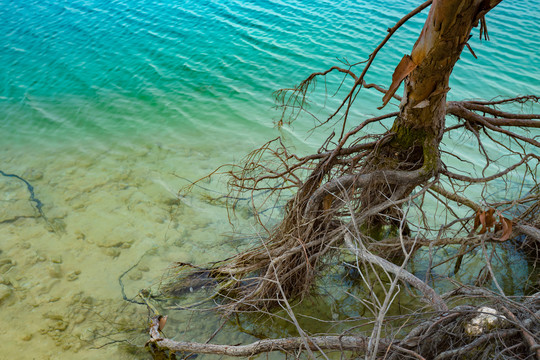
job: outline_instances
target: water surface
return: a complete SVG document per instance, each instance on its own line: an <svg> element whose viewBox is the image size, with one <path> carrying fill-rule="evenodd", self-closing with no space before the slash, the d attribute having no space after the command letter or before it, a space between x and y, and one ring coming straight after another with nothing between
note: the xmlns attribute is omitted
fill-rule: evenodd
<svg viewBox="0 0 540 360"><path fill-rule="evenodd" d="M274 128L279 115L273 108L272 91L297 84L311 72L322 70L346 60L352 63L365 59L396 21L415 6L409 1L358 2L298 1L160 1L15 1L0 0L0 118L0 170L23 177L32 185L49 222L38 216L25 183L13 177L0 176L0 315L5 325L0 330L0 347L7 358L32 359L148 358L144 353L129 353L119 339L143 346L146 308L123 301L117 278L137 264L123 279L127 296L134 297L140 289L157 283L168 265L175 261L208 262L233 254L242 243L229 241L221 235L231 232L225 208L207 203L202 196L178 199L177 191L191 180L200 178L221 164L235 162L264 142L281 134L302 153L317 148L324 134L306 135L314 119L301 117L293 127ZM505 1L487 16L491 42L479 41L477 28L470 42L479 59L464 51L451 80L450 99L486 98L540 93L539 10L534 1ZM406 24L379 54L366 80L388 86L395 64L412 46L427 15L423 13ZM189 327L182 339L204 341L215 330L218 319L209 315L194 326L191 317L180 318L171 323L171 334ZM379 114L380 94L365 91L358 99L351 118L359 119ZM445 145L474 162L477 148L458 137ZM233 343L252 339L229 329L216 340ZM330 97L317 114L323 116L337 100ZM223 183L205 182L206 187L223 193ZM252 230L246 217L244 232ZM313 99L324 101L321 92Z"/></svg>

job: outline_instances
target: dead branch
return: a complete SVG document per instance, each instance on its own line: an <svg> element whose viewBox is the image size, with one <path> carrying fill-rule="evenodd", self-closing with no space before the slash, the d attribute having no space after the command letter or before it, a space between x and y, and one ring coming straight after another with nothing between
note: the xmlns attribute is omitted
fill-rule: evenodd
<svg viewBox="0 0 540 360"><path fill-rule="evenodd" d="M535 140L509 131L501 128L500 126L495 124L496 123L502 121L504 126L508 123L512 123L512 119L501 119L503 120L490 119L475 113L467 109L459 103L454 102L449 104L447 107L447 112L457 117L480 124L491 130L507 135L511 138L523 141L540 148L540 142ZM514 126L529 127L538 127L539 122L515 119L513 123L521 125L516 125Z"/></svg>
<svg viewBox="0 0 540 360"><path fill-rule="evenodd" d="M482 105L491 106L512 103L517 103L524 104L528 102L536 102L540 101L540 97L539 96L531 95L525 95L527 96L522 96L511 98L505 98L500 100L492 101L481 101L477 100L473 101L467 101L467 103Z"/></svg>
<svg viewBox="0 0 540 360"><path fill-rule="evenodd" d="M514 336L520 332L515 329L510 329L508 330L502 330L482 335L482 336L464 346L441 353L434 358L434 360L441 360L457 356L462 355L474 349L476 349L483 344L493 339L497 339L508 338Z"/></svg>
<svg viewBox="0 0 540 360"><path fill-rule="evenodd" d="M284 352L305 350L304 340L301 337L280 339L267 339L258 341L248 345L238 345L234 346L228 345L204 344L200 343L175 341L170 339L164 338L159 331L159 316L154 316L151 320L150 331L149 329L151 339L148 343L153 343L159 347L168 349L174 352L188 352L200 354L216 354L229 356L246 357L254 356L258 354L276 351L282 351ZM310 350L314 351L325 350L348 351L365 351L368 340L366 337L358 336L317 336L308 338ZM391 346L391 343L383 342L380 348Z"/></svg>
<svg viewBox="0 0 540 360"><path fill-rule="evenodd" d="M521 329L521 333L524 339L529 346L531 351L536 354L537 360L540 360L540 346L536 342L533 336L530 332L510 310L503 306L502 305L502 309L504 313L509 319L513 321L513 323Z"/></svg>
<svg viewBox="0 0 540 360"><path fill-rule="evenodd" d="M428 0L406 15L402 18L392 27L387 29L388 34L386 36L369 56L367 62L359 76L356 76L353 72L348 69L344 69L337 67L333 67L325 72L312 74L298 86L293 89L285 89L278 91L276 97L281 99L284 109L293 104L299 104L301 108L305 101L306 92L309 85L316 76L323 76L334 70L348 74L355 79L355 82L341 103L333 113L322 123L326 123L330 121L345 107L345 113L343 116L343 124L341 132L340 139L343 137L350 108L355 98L354 94L360 86L365 84L364 78L379 51L380 51L396 31L411 18L421 12L432 4L432 0ZM386 92L385 98L389 99L394 96L395 89L390 92L385 91L374 86L377 90ZM290 92L294 93L286 99L285 93ZM285 113L283 113L279 124L283 123Z"/></svg>
<svg viewBox="0 0 540 360"><path fill-rule="evenodd" d="M469 110L477 111L490 114L498 118L492 118L491 121L501 121L498 123L494 123L494 125L521 126L525 126L540 127L540 122L533 122L533 121L522 123L525 125L521 125L521 122L515 122L519 119L527 120L536 119L540 119L540 114L516 114L502 111L485 105L481 105L477 103L466 101L458 102ZM454 102L449 102L447 107L450 113L451 113Z"/></svg>
<svg viewBox="0 0 540 360"><path fill-rule="evenodd" d="M523 224L518 224L516 227L517 230L526 235L531 237L532 238L536 240L534 241L540 242L540 230L537 228L529 225Z"/></svg>
<svg viewBox="0 0 540 360"><path fill-rule="evenodd" d="M514 164L502 171L493 175L487 177L479 178L475 178L453 173L444 169L441 170L440 173L449 177L450 178L463 181L470 183L488 182L497 178L499 178L507 174L513 170L527 162L528 158L533 158L540 161L540 156L535 154L531 153L529 154L525 154L520 161Z"/></svg>
<svg viewBox="0 0 540 360"><path fill-rule="evenodd" d="M354 245L351 235L347 232L344 236L347 248L362 260L375 264L381 267L386 271L395 275L405 282L410 284L421 292L426 300L438 311L444 312L448 311L448 307L442 298L430 287L425 283L409 272L380 257L361 249Z"/></svg>
<svg viewBox="0 0 540 360"><path fill-rule="evenodd" d="M441 187L436 185L432 185L430 189L445 197L448 199L467 206L476 212L477 211L481 209L481 206L475 203L469 199L459 195L458 194L454 192L450 192Z"/></svg>

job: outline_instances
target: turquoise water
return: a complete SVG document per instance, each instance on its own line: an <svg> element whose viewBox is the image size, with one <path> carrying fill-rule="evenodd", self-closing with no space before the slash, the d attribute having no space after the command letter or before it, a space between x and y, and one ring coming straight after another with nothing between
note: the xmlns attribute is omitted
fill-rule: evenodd
<svg viewBox="0 0 540 360"><path fill-rule="evenodd" d="M395 22L416 5L408 1L357 2L303 1L10 1L0 0L0 170L25 177L33 185L51 225L36 217L25 186L12 178L0 177L0 260L4 298L0 302L0 316L18 324L17 329L0 329L0 349L10 343L7 354L21 358L19 347L31 347L42 358L57 358L58 351L71 358L98 358L107 352L118 358L135 358L112 345L97 351L87 349L107 342L111 326L104 325L104 313L114 323L133 328L128 318L145 318L144 309L126 310L119 292L118 277L142 256L143 260L126 281L127 292L132 296L141 288L157 282L164 269L173 261L207 262L234 253L237 245L223 241L220 235L230 231L226 211L194 198L177 207L176 191L187 183L182 178L197 179L224 163L234 162L262 143L281 134L301 151L314 150L325 136L324 131L308 137L306 132L314 123L311 117L301 117L292 127L274 128L279 112L273 109L272 91L294 85L314 71L324 70L344 59L352 63L365 59ZM470 43L479 59L465 51L453 74L449 96L451 100L540 93L540 11L536 1L503 1L487 18L491 42L479 41L476 28ZM428 12L409 21L378 55L366 80L388 87L392 71L404 53L409 53ZM351 114L354 120L380 114L381 95L363 90ZM459 143L459 139L447 145L465 159L474 160L475 145ZM315 113L323 117L337 100L326 98L326 108L314 106ZM320 104L325 101L321 91L312 95ZM342 78L329 79L329 89ZM207 330L211 332L215 320L208 320ZM212 183L207 186L222 189L221 185ZM178 319L179 327L188 320Z"/></svg>
<svg viewBox="0 0 540 360"><path fill-rule="evenodd" d="M380 40L388 27L415 5L407 1L372 2L346 2L214 1L147 2L117 1L2 1L0 5L2 42L0 42L2 130L21 136L54 136L57 132L80 138L174 130L200 135L209 129L221 131L270 132L273 117L271 92L297 83L311 72L327 68L337 63L336 58L347 58L351 63L364 59ZM464 53L453 75L451 98L491 98L495 96L535 93L539 86L540 73L538 8L533 1L504 1L487 19L492 42L480 42L475 35L470 43L480 59L475 60L468 52ZM403 54L409 52L425 17L424 13L413 19L401 29L380 54L367 80L388 86L390 73Z"/></svg>

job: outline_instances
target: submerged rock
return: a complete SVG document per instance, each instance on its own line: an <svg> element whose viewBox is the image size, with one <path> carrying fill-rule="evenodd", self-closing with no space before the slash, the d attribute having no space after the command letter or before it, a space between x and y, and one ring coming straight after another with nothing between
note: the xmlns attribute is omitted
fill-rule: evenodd
<svg viewBox="0 0 540 360"><path fill-rule="evenodd" d="M12 294L13 290L8 286L4 284L0 284L0 304Z"/></svg>
<svg viewBox="0 0 540 360"><path fill-rule="evenodd" d="M9 270L16 265L16 262L10 259L5 258L0 260L0 273L7 273L8 271Z"/></svg>
<svg viewBox="0 0 540 360"><path fill-rule="evenodd" d="M488 307L482 307L477 310L480 314L476 316L465 325L465 329L466 333L470 336L478 336L499 326L504 322L505 316L501 314L496 310L492 308Z"/></svg>
<svg viewBox="0 0 540 360"><path fill-rule="evenodd" d="M22 175L22 177L31 182L32 181L37 181L43 179L44 175L42 171L41 170L33 169L27 169Z"/></svg>
<svg viewBox="0 0 540 360"><path fill-rule="evenodd" d="M58 264L53 264L47 267L47 269L48 273L51 278L60 278L63 276L63 272L61 266Z"/></svg>

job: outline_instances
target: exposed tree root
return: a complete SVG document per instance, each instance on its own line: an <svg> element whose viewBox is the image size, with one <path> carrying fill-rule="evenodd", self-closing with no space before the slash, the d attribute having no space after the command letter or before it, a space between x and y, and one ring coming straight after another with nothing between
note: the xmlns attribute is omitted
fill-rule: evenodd
<svg viewBox="0 0 540 360"><path fill-rule="evenodd" d="M301 298L309 292L314 279L323 264L321 257L333 255L343 239L344 229L350 227L352 218L360 229L364 228L373 216L383 214L388 228L401 221L400 206L413 198L405 196L414 188L425 183L431 175L425 165L414 170L376 170L364 172L371 153L390 141L393 136L391 132L379 135L375 142L359 143L361 139L372 139L373 135L363 136L348 148L344 143L374 119L368 119L344 136L343 140L332 150L323 148L315 155L300 157L291 154L278 142L279 148L273 151L269 144L249 156L245 166L239 173L233 170L231 187L240 193L272 190L262 203L278 198L281 192L293 186L298 188L297 195L288 202L284 219L278 228L268 230L268 239L261 240L262 245L205 270L209 276L224 285L219 288L220 294L230 300L231 309L268 309L274 306L279 293L276 278L283 289L288 299ZM477 212L482 206L459 194L471 183L488 183L504 178L517 168L524 168L534 180L540 157L533 153L523 153L520 160L495 174L476 178L448 171L444 161L436 170L436 180L426 185L414 197L424 200L425 192L437 195L440 202L452 212L449 202L464 205ZM389 259L403 255L403 249L417 249L422 246L444 246L454 244L466 244L469 252L484 241L498 242L496 234L477 235L472 232L471 218L456 217L454 222L462 228L454 232L443 228L436 239L418 237L414 240L402 233L402 241L392 237L379 241L368 241L366 248ZM525 197L511 201L514 206L521 204L530 206L523 216L513 218L515 236L525 233L532 244L537 244L540 237L537 221L533 221L533 217L538 217L540 196L536 190L531 190ZM362 200L367 190L372 194L387 194L387 189L391 189L387 199L365 207ZM278 159L283 169L270 169L263 160L267 152ZM507 99L507 102L537 101L537 97ZM311 166L313 170L304 182L300 181L300 174ZM529 115L529 126L538 126L537 115ZM495 208L508 209L506 202L489 204ZM454 114L458 103L453 102L447 112ZM459 113L467 121L476 121L467 113ZM510 137L510 141L521 142L524 137ZM183 286L180 279L170 289ZM483 111L489 105L477 105ZM406 162L401 162L399 168L406 168ZM475 128L483 124L474 123ZM451 235L443 236L448 230ZM508 118L513 114L504 113ZM522 120L523 115L515 115Z"/></svg>
<svg viewBox="0 0 540 360"><path fill-rule="evenodd" d="M378 358L391 359L413 358L420 359L455 359L467 354L468 359L492 358L495 353L502 359L524 359L534 355L539 359L540 340L540 292L528 298L523 305L518 307L514 304L505 302L482 290L469 288L464 288L457 292L446 295L447 298L474 294L484 296L500 310L498 324L485 328L481 333L473 335L467 334L466 328L472 319L482 314L482 309L469 306L459 306L421 323L409 329L407 335L400 339L381 339L375 351ZM153 316L149 330L151 339L147 344L175 353L182 352L205 354L215 354L242 357L248 357L263 353L278 351L295 354L305 349L306 339L299 337L279 339L267 339L244 345L223 345L177 341L162 337L160 330L160 316ZM346 352L350 351L358 355L367 353L370 341L369 337L358 335L352 336L343 334L335 336L307 336L307 343L311 351L319 352L332 351Z"/></svg>
<svg viewBox="0 0 540 360"><path fill-rule="evenodd" d="M482 35L487 36L485 14L500 1L434 1L423 30L410 55L405 55L395 71L389 91L378 85L365 83L364 76L377 53L400 25L432 2L427 1L397 23L369 58L360 75L356 75L351 64L311 74L296 88L277 92L278 106L284 111L279 126L305 112L306 96L318 78L338 74L353 82L344 99L335 111L316 125L329 124L334 118L342 121L340 136L335 141L333 132L314 155L300 156L291 152L278 137L246 156L242 166L234 165L227 173L230 177L229 209L234 211L236 198L251 198L254 217L261 229L260 244L225 261L202 267L180 263L170 282L162 288L165 294L177 294L192 288L193 280L216 287L211 298L223 312L256 311L270 312L276 308L286 309L301 336L297 338L264 340L248 345L235 346L188 343L161 338L154 317L151 329L151 345L175 351L247 356L270 351L352 351L366 354L367 359L384 358L451 359L466 356L481 359L497 352L502 359L537 356L540 330L540 284L533 277L529 282L522 304L510 298L498 281L492 263L498 247L511 246L527 250L530 262L536 267L540 245L540 194L537 176L540 161L538 136L531 135L531 129L540 129L540 114L513 114L513 105L537 107L540 97L533 95L490 101L446 101L449 77L473 27L480 23ZM357 299L373 311L373 330L370 336L307 336L295 320L289 301L300 301L311 293L316 279L341 252L345 247L356 257L353 266L367 289L380 288L383 295L368 294L368 299ZM449 294L439 295L429 283L433 270L452 261L455 275L461 272L462 259L475 250L480 253L484 266L476 278L477 288L459 286ZM436 312L429 319L420 321L422 311L414 308L401 329L383 337L385 317L403 282L414 287ZM395 97L401 101L399 112L368 118L348 131L346 126L352 104L362 86L385 93L383 104ZM476 335L467 334L466 326L478 313L477 303L480 298L506 319ZM476 145L483 163L473 164L445 149L443 141L457 135ZM430 248L425 281L406 270L409 258L422 247ZM266 207L277 207L285 204L279 225L264 222L259 215ZM434 265L432 251L446 247L460 249ZM517 195L488 198L486 194L500 188L517 190ZM497 296L481 287L491 280L498 292ZM394 93L403 80L405 84L404 97L398 97ZM433 205L433 215L423 205L428 202ZM371 130L376 126L387 130L377 133ZM457 297L467 305L455 306Z"/></svg>

